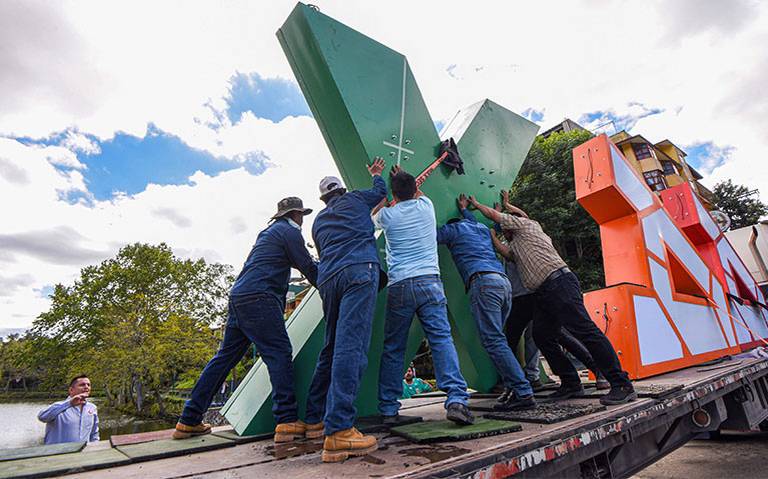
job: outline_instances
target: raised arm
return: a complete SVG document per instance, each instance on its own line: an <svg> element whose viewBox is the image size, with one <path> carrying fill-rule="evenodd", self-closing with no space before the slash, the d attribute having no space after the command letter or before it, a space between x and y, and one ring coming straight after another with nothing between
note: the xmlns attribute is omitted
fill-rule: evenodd
<svg viewBox="0 0 768 479"><path fill-rule="evenodd" d="M386 198L387 192L387 185L381 175L385 165L384 161L381 157L376 157L371 165L366 167L373 178L373 186L371 189L363 190L358 190L363 199L370 209L374 209L382 200Z"/></svg>
<svg viewBox="0 0 768 479"><path fill-rule="evenodd" d="M50 422L56 419L58 415L66 410L70 407L70 402L73 398L68 398L68 399L54 403L39 412L37 417L39 421L46 423Z"/></svg>
<svg viewBox="0 0 768 479"><path fill-rule="evenodd" d="M491 207L484 205L476 200L474 196L469 196L469 202L487 218L495 223L502 223L502 214Z"/></svg>
<svg viewBox="0 0 768 479"><path fill-rule="evenodd" d="M502 194L502 199L504 208L508 213L526 218L529 218L527 214L521 209L511 204L509 200L509 191L503 189Z"/></svg>

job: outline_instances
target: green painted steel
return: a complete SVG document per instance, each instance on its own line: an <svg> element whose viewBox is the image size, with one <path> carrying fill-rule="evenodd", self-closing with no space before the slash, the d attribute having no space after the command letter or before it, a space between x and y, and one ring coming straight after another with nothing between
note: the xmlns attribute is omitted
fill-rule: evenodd
<svg viewBox="0 0 768 479"><path fill-rule="evenodd" d="M497 201L500 190L511 186L539 127L487 99L459 112L438 135L405 56L373 40L304 4L298 4L277 34L280 42L347 187L351 189L369 188L372 182L365 165L375 156L382 156L389 166L398 164L416 176L436 159L441 136L455 138L465 164L466 175L460 175L441 165L427 179L421 189L434 202L439 225L458 214L454 198L461 192L475 194L481 202ZM472 388L486 392L498 382L495 369L482 347L470 310L463 283L447 250L440 247L440 267L448 301L449 315L463 373ZM294 349L297 394L302 415L307 391L323 336L322 310L318 294L313 290L286 323ZM268 431L275 426L271 414L270 388L265 366L258 362L221 411L239 434L256 434ZM368 365L357 400L358 415L376 414L378 372L383 338L385 295L383 291L378 298ZM407 357L412 359L424 334L415 321L410 332ZM382 264L384 265L384 240L381 236L378 241Z"/></svg>

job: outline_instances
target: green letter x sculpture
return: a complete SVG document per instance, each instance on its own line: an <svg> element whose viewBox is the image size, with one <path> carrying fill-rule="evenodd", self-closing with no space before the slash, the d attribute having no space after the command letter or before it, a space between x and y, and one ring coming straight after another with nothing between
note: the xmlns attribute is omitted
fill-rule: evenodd
<svg viewBox="0 0 768 479"><path fill-rule="evenodd" d="M404 56L304 4L298 4L277 35L348 189L370 188L371 180L365 166L374 156L384 157L388 167L397 163L414 175L422 173L436 160L441 137L456 139L467 174L460 175L445 166L437 166L420 189L434 202L438 226L458 215L455 199L462 192L474 194L481 202L488 204L498 200L500 190L511 185L517 174L538 129L536 125L488 100L481 101L457 113L439 136ZM497 374L481 343L462 280L446 248L440 247L440 268L448 303L449 318L463 373L470 387L480 391L487 391L497 383ZM323 340L324 330L321 301L316 291L311 291L285 324L293 346L296 390L302 416L309 385ZM273 431L274 423L271 413L270 385L265 365L259 360L221 411L239 434L258 434ZM360 387L356 405L360 416L377 413L377 387L385 319L386 290L378 296L367 370ZM418 321L414 321L410 331L405 365L413 357L423 337ZM379 240L381 263L385 265L383 235Z"/></svg>

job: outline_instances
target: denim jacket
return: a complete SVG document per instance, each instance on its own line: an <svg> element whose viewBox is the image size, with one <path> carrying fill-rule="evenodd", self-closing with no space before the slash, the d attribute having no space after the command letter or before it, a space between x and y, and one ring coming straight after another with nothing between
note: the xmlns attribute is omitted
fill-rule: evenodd
<svg viewBox="0 0 768 479"><path fill-rule="evenodd" d="M495 272L504 275L504 270L495 252L488 227L477 221L473 214L466 209L462 211L463 220L445 225L437 230L437 242L447 246L467 289L469 288L469 281L473 274L480 272Z"/></svg>
<svg viewBox="0 0 768 479"><path fill-rule="evenodd" d="M322 284L346 266L363 263L374 263L379 265L379 258L374 235L374 227L371 217L371 210L387 196L387 185L380 175L373 177L373 185L372 189L351 191L332 199L323 210L319 212L313 225L312 233L315 245L318 249L320 260L318 267L318 284Z"/></svg>
<svg viewBox="0 0 768 479"><path fill-rule="evenodd" d="M292 266L297 269L309 280L312 285L317 285L317 266L307 251L300 229L292 226L286 218L280 218L260 232L231 291L231 295L241 295L257 293L265 293L274 295L284 306Z"/></svg>

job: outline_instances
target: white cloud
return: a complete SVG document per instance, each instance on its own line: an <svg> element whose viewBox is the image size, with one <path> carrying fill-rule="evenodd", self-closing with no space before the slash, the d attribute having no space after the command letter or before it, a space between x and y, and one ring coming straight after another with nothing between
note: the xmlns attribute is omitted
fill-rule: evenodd
<svg viewBox="0 0 768 479"><path fill-rule="evenodd" d="M3 234L19 238L35 233L66 244L94 260L112 255L118 246L131 241L167 242L182 254L240 265L258 230L264 226L281 196L300 195L311 208L319 209L316 181L337 171L313 119L289 117L276 124L247 112L235 125L220 117L230 78L236 72L256 72L262 77L294 78L274 34L296 3L292 0L273 2L268 8L248 0L218 3L179 1L166 2L0 2L0 89L0 136L42 138L66 132L59 147L28 146L9 138L0 138L0 204L14 206L0 209ZM518 113L531 107L544 112L543 127L589 112L611 110L620 115L637 115L640 104L665 111L640 119L632 130L656 141L667 138L681 146L710 142L730 153L722 164L713 160L709 184L726 176L759 189L768 200L768 164L762 161L768 142L764 125L768 104L764 79L768 72L768 56L755 46L768 44L766 5L752 2L645 2L629 4L617 1L549 2L348 2L329 0L320 5L323 11L406 55L434 119L448 119L459 109L487 96ZM266 154L272 167L256 178L240 168L213 177L197 172L188 186L150 186L142 193L99 203L89 195L76 154L94 154L99 146L89 138L109 139L118 131L144 137L149 122L198 149L240 160ZM33 282L0 299L0 327L25 325L48 304L34 289L74 278L79 265L57 264L37 251L0 251L2 277ZM60 199L75 192L83 201L73 204Z"/></svg>
<svg viewBox="0 0 768 479"><path fill-rule="evenodd" d="M88 155L97 154L101 152L100 146L94 141L93 141L83 134L70 130L68 130L60 144L62 146L73 152L80 152Z"/></svg>
<svg viewBox="0 0 768 479"><path fill-rule="evenodd" d="M48 300L33 291L58 282L70 283L76 277L81 267L110 257L124 244L138 241L156 244L165 241L181 256L200 257L237 266L242 264L258 232L265 227L276 210L277 200L287 196L300 196L308 207L318 211L322 206L318 198L317 183L323 175L338 173L312 118L286 118L279 123L248 120L232 132L232 154L252 147L246 138L253 135L264 138L262 147L276 165L260 176L253 176L243 168L226 171L214 177L198 172L191 176L189 185L168 186L150 185L140 194L118 196L109 201L70 204L59 200L61 192L84 188L80 172L74 169L61 174L48 160L50 147L26 146L14 140L0 138L0 158L6 158L15 171L15 180L21 175L27 183L8 181L0 162L0 204L24 205L24 208L3 208L0 212L0 221L4 226L0 239L0 260L1 282L15 285L12 295L0 298L0 326L7 327L24 326L48 306ZM304 230L305 236L309 241L309 227L314 217L310 216ZM301 138L301 148L286 139Z"/></svg>

